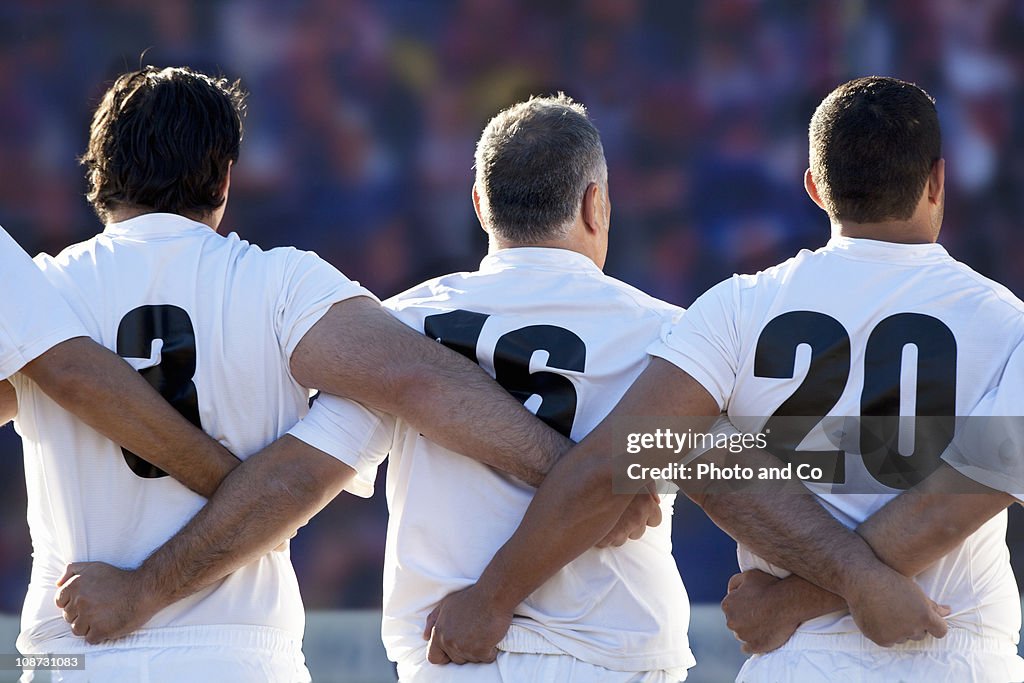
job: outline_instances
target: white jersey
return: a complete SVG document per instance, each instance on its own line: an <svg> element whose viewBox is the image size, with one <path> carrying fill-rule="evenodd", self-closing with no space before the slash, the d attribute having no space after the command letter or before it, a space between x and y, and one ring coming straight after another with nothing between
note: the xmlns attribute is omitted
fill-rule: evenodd
<svg viewBox="0 0 1024 683"><path fill-rule="evenodd" d="M1011 354L998 385L987 393L970 415L959 419L956 436L943 456L944 460L962 474L990 488L1008 493L1020 503L1024 503L1024 459L1020 456L1024 447L1024 344L1020 344Z"/></svg>
<svg viewBox="0 0 1024 683"><path fill-rule="evenodd" d="M483 259L480 270L437 278L384 302L400 320L474 360L547 423L578 441L607 415L648 363L645 349L681 311L605 275L590 259L574 252L550 248L517 248L497 251ZM515 533L535 490L478 462L437 446L400 421L393 432L368 412L359 417L351 406L336 407L330 399L321 401L291 433L323 451L343 453L362 446L365 460L353 491L368 495L376 466L391 447L386 493L391 513L385 550L383 639L390 658L400 663L425 660L426 644L421 635L429 612L446 595L475 583L495 553ZM672 495L662 498L666 522L619 548L589 550L554 576L519 606L509 632L497 647L507 652L569 655L588 663L619 671L675 670L681 678L694 662L687 642L689 603L671 552L670 522ZM356 423L362 436L352 434Z"/></svg>
<svg viewBox="0 0 1024 683"><path fill-rule="evenodd" d="M26 364L57 344L70 338L86 335L85 329L66 303L40 273L31 260L6 231L0 228L0 326L0 381L16 373Z"/></svg>
<svg viewBox="0 0 1024 683"><path fill-rule="evenodd" d="M289 373L289 356L304 334L337 301L370 294L314 254L288 248L263 251L232 234L225 238L204 225L173 214L150 214L109 226L95 238L68 248L56 258L41 256L36 260L46 277L64 296L94 339L129 360L175 407L239 457L251 455L282 435L308 411L309 390L299 385ZM135 567L193 517L205 503L203 498L86 426L45 396L33 383L20 375L14 377L19 400L18 431L23 435L28 495L28 520L35 553L18 646L23 652L64 651L44 644L73 637L54 602L56 582L69 562L102 561L121 567ZM159 612L131 642L145 648L148 636L165 647L175 632L192 634L229 625L265 626L300 642L304 627L304 614L296 578L287 552L272 552L206 589Z"/></svg>
<svg viewBox="0 0 1024 683"><path fill-rule="evenodd" d="M1006 289L951 258L939 244L902 244L836 237L818 251L803 251L784 263L754 275L734 276L703 294L651 353L670 361L694 377L711 393L741 431L771 431L773 416L833 416L837 420L813 420L786 442L769 439L769 450L785 459L835 468L835 485L811 487L827 509L848 527L859 524L914 481L900 479L901 465L911 464L922 474L935 465L952 436L953 415L969 413L1000 377L1010 352L1024 337L1024 305ZM1021 624L1020 602L1005 543L1006 515L1004 511L915 579L934 601L951 606L950 624L982 635L1017 640ZM867 459L859 419L841 419L865 415L929 416L924 424L932 440L908 452L874 449ZM800 632L839 633L857 630L850 616L838 612L803 623ZM785 575L741 546L738 551L741 570L756 568ZM949 427L945 439L933 438Z"/></svg>

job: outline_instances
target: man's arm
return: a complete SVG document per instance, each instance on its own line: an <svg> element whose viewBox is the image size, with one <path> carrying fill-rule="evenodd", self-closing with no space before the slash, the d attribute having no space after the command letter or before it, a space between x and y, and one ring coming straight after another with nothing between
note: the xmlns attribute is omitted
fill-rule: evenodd
<svg viewBox="0 0 1024 683"><path fill-rule="evenodd" d="M43 391L64 408L111 440L144 458L199 494L209 498L223 479L239 462L230 452L180 415L135 371L119 357L86 337L76 337L56 345L23 367L22 372L38 384Z"/></svg>
<svg viewBox="0 0 1024 683"><path fill-rule="evenodd" d="M879 559L895 570L908 577L916 576L954 549L986 522L1013 502L1012 496L974 482L944 463L935 472L915 487L893 499L858 527L857 533L865 539ZM744 643L747 652L765 652L780 646L802 622L831 612L847 609L847 603L842 597L821 588L794 574L781 580L746 572L730 580L730 590L722 604L729 626Z"/></svg>
<svg viewBox="0 0 1024 683"><path fill-rule="evenodd" d="M17 397L13 386L8 380L0 380L0 425L5 425L16 417L17 413Z"/></svg>
<svg viewBox="0 0 1024 683"><path fill-rule="evenodd" d="M56 599L75 633L93 644L137 630L161 609L210 585L274 549L332 500L355 475L355 469L287 434L228 474L213 499L178 533L156 551L135 572L100 563L74 563L67 568Z"/></svg>
<svg viewBox="0 0 1024 683"><path fill-rule="evenodd" d="M720 412L719 406L696 380L666 361L655 358L614 410L595 430L555 466L537 493L515 535L498 551L475 586L447 598L431 617L435 620L429 655L431 662L493 660L495 643L504 635L516 606L559 569L586 550L611 527L631 498L612 494L614 422L644 416L704 416L707 427ZM690 492L722 529L774 562L788 562L821 586L843 595L859 608L855 615L866 634L883 642L908 637L923 637L925 630L943 636L946 626L930 610L915 584L882 565L861 538L844 527L808 495L738 494L729 501L712 488ZM759 466L778 466L782 464L769 454L755 453L746 457L759 460ZM904 610L905 624L890 624L890 609ZM766 543L763 534L771 533L773 543Z"/></svg>
<svg viewBox="0 0 1024 683"><path fill-rule="evenodd" d="M510 474L536 487L557 459L572 443L537 419L476 364L401 323L377 303L366 297L358 297L335 304L303 337L291 355L291 370L297 382L399 417L438 444Z"/></svg>

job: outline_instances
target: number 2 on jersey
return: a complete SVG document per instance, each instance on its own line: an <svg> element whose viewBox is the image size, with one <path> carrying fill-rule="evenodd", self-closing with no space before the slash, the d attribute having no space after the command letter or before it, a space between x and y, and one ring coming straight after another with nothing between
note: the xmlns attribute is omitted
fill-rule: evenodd
<svg viewBox="0 0 1024 683"><path fill-rule="evenodd" d="M193 381L196 370L196 342L192 321L184 309L171 305L147 305L133 309L122 318L117 333L117 352L121 357L150 358L154 340L162 340L161 360L158 365L140 370L140 374L180 413L193 424L201 429L197 390ZM134 474L143 478L163 478L168 474L126 449L122 448L125 461Z"/></svg>
<svg viewBox="0 0 1024 683"><path fill-rule="evenodd" d="M860 454L867 470L880 484L897 489L908 489L931 473L954 435L955 416L957 343L950 329L941 321L925 314L899 313L881 320L869 334L864 354L864 377L859 416ZM796 348L803 343L811 347L811 359L807 374L795 392L783 402L764 426L770 451L785 462L807 462L833 474L825 479L834 483L845 482L845 455L843 451L797 451L798 444L837 404L847 386L851 364L850 337L840 322L826 314L810 311L792 311L771 319L759 336L755 352L754 375L758 377L790 379L794 378ZM914 450L909 456L899 453L901 382L904 348L911 344L917 348L915 416L914 425Z"/></svg>

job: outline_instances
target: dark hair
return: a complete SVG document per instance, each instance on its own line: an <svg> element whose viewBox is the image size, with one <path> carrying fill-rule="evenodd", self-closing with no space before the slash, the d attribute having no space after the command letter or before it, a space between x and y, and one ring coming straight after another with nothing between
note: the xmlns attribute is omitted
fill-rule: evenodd
<svg viewBox="0 0 1024 683"><path fill-rule="evenodd" d="M105 94L93 117L88 147L80 162L85 166L88 185L87 198L102 220L107 220L112 209L119 207L140 207L155 211L205 217L226 201L221 190L230 162L237 161L242 134L245 95L238 82L230 83L225 78L214 78L187 68L147 68L121 75Z"/></svg>
<svg viewBox="0 0 1024 683"><path fill-rule="evenodd" d="M564 236L580 210L584 193L589 183L606 181L606 169L603 149L598 132L588 117L584 107L563 94L551 97L532 97L501 112L488 123L477 144L475 158L476 180L481 195L481 211L486 227L498 236L515 243L531 243Z"/></svg>
<svg viewBox="0 0 1024 683"><path fill-rule="evenodd" d="M861 223L909 219L915 210L934 164L941 156L941 134L933 98L916 85L892 78L872 76L853 80L834 89L820 104L812 117L809 130L811 174L830 218Z"/></svg>

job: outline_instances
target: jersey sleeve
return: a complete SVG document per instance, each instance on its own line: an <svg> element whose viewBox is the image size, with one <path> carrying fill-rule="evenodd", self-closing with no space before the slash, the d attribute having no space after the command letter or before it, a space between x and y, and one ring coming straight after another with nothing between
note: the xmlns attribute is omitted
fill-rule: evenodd
<svg viewBox="0 0 1024 683"><path fill-rule="evenodd" d="M396 418L389 415L368 409L355 402L326 394L321 394L307 415L288 432L292 436L328 454L356 470L356 477L344 489L355 495L366 498L373 496L377 468L390 452L394 441Z"/></svg>
<svg viewBox="0 0 1024 683"><path fill-rule="evenodd" d="M344 276L341 272L312 252L305 252L293 249L285 249L287 256L281 292L278 300L275 319L279 339L289 359L301 339L335 303L361 296L377 299L370 291Z"/></svg>
<svg viewBox="0 0 1024 683"><path fill-rule="evenodd" d="M5 379L57 344L73 337L88 336L85 328L59 293L47 280L30 258L4 230L0 227L0 271L4 282L0 299L0 380Z"/></svg>
<svg viewBox="0 0 1024 683"><path fill-rule="evenodd" d="M734 278L720 283L706 292L673 324L647 349L650 355L664 359L688 373L708 391L717 402L721 410L726 409L734 387L739 362L736 301L736 284Z"/></svg>
<svg viewBox="0 0 1024 683"><path fill-rule="evenodd" d="M1024 345L1020 345L1012 354L998 386L989 391L976 406L969 416L957 418L954 438L943 454L942 459L961 474L987 487L1010 494L1024 504L1024 416L1017 415L1024 410Z"/></svg>

